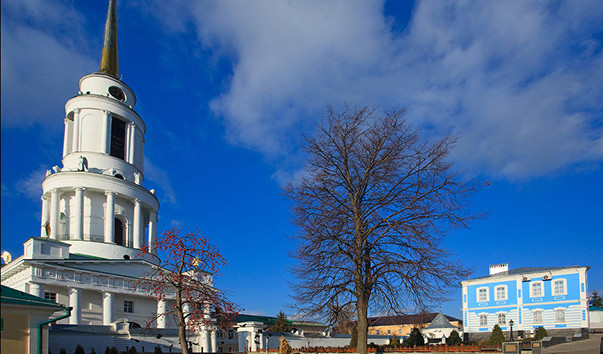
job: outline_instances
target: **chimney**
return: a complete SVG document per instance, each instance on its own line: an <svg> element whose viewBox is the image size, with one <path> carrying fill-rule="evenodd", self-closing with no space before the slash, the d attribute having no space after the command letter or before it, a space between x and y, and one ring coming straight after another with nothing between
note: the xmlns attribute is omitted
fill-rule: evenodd
<svg viewBox="0 0 603 354"><path fill-rule="evenodd" d="M500 274L498 273L508 272L508 263L504 263L502 264L490 265L489 268L489 274L491 275Z"/></svg>

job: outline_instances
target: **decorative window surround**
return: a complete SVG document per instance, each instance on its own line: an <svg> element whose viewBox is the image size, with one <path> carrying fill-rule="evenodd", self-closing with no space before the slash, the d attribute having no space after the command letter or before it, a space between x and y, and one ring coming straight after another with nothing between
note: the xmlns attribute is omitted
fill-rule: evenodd
<svg viewBox="0 0 603 354"><path fill-rule="evenodd" d="M552 295L555 296L563 295L567 295L567 286L566 279L554 279L552 282Z"/></svg>
<svg viewBox="0 0 603 354"><path fill-rule="evenodd" d="M543 297L544 295L544 282L542 281L535 281L530 284L530 297Z"/></svg>
<svg viewBox="0 0 603 354"><path fill-rule="evenodd" d="M476 289L476 296L477 302L485 302L489 301L489 288L487 287L481 287Z"/></svg>
<svg viewBox="0 0 603 354"><path fill-rule="evenodd" d="M508 298L508 290L506 285L500 285L495 287L495 292L494 290L495 296L495 301L500 301L509 299Z"/></svg>
<svg viewBox="0 0 603 354"><path fill-rule="evenodd" d="M479 315L480 327L486 327L488 324L488 315L486 314L481 314Z"/></svg>
<svg viewBox="0 0 603 354"><path fill-rule="evenodd" d="M555 308L555 322L558 323L565 323L565 308Z"/></svg>

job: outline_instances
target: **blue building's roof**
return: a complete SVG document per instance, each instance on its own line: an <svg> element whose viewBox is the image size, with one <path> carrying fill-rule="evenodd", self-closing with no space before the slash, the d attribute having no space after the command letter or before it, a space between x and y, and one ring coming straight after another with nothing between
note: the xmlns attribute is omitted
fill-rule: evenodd
<svg viewBox="0 0 603 354"><path fill-rule="evenodd" d="M560 270L574 268L581 268L581 266L567 266L565 267L522 267L502 272L496 274L479 277L471 279L470 280L484 279L489 278L512 275L526 275L532 273L536 273Z"/></svg>

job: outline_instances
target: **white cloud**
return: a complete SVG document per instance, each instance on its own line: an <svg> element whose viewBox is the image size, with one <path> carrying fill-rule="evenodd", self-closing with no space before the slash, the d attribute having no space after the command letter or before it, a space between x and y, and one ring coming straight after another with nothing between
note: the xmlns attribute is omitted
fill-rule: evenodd
<svg viewBox="0 0 603 354"><path fill-rule="evenodd" d="M251 2L221 1L212 3L186 4L187 20L194 22L202 44L219 50L233 59L233 71L229 87L211 103L213 110L225 120L229 141L255 149L272 158L281 159L293 150L300 129L305 129L309 117L321 117L327 104L378 104L384 108L408 104L410 108L408 117L413 123L434 128L433 133L458 132L461 137L455 156L466 169L514 178L539 176L580 163L599 161L603 158L603 134L599 116L603 103L603 62L600 33L602 29L603 5L599 2L418 2L408 28L400 34L393 34L379 4L372 2L328 1Z"/></svg>
<svg viewBox="0 0 603 354"><path fill-rule="evenodd" d="M30 172L28 176L18 181L15 186L16 191L24 195L28 198L39 201L42 195L42 183L45 178L47 167L41 164L38 169Z"/></svg>
<svg viewBox="0 0 603 354"><path fill-rule="evenodd" d="M84 18L70 6L60 2L30 1L2 1L1 39L1 74L2 126L28 126L34 124L45 124L63 115L61 102L77 93L77 83L79 78L96 66L95 61L86 56L86 44L83 33Z"/></svg>
<svg viewBox="0 0 603 354"><path fill-rule="evenodd" d="M176 195L172 187L169 179L165 169L160 168L151 162L149 158L145 156L144 160L145 170L145 178L157 184L160 188L157 192L157 197L163 202L167 202L173 205L177 203Z"/></svg>

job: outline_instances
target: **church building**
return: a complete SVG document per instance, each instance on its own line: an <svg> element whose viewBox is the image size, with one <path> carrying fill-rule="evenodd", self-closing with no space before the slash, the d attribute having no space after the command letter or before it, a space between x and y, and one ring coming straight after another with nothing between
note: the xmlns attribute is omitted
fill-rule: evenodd
<svg viewBox="0 0 603 354"><path fill-rule="evenodd" d="M61 324L95 326L114 326L118 323L127 324L128 328L144 327L149 320L164 312L170 301L154 299L137 286L137 279L151 273L153 267L159 263L153 246L156 240L159 203L154 191L143 187L144 175L143 159L146 127L143 120L135 110L136 97L132 89L121 80L118 69L117 23L115 0L110 0L107 16L99 71L82 77L79 82L79 92L65 104L64 134L62 167L56 166L47 171L42 187L41 235L24 241L24 254L2 267L1 284L73 308L71 316L57 323ZM206 329L199 334L197 350L212 351L216 346L215 330ZM171 318L159 317L151 326L158 329L167 329L177 327ZM140 249L147 244L151 251L143 256Z"/></svg>

